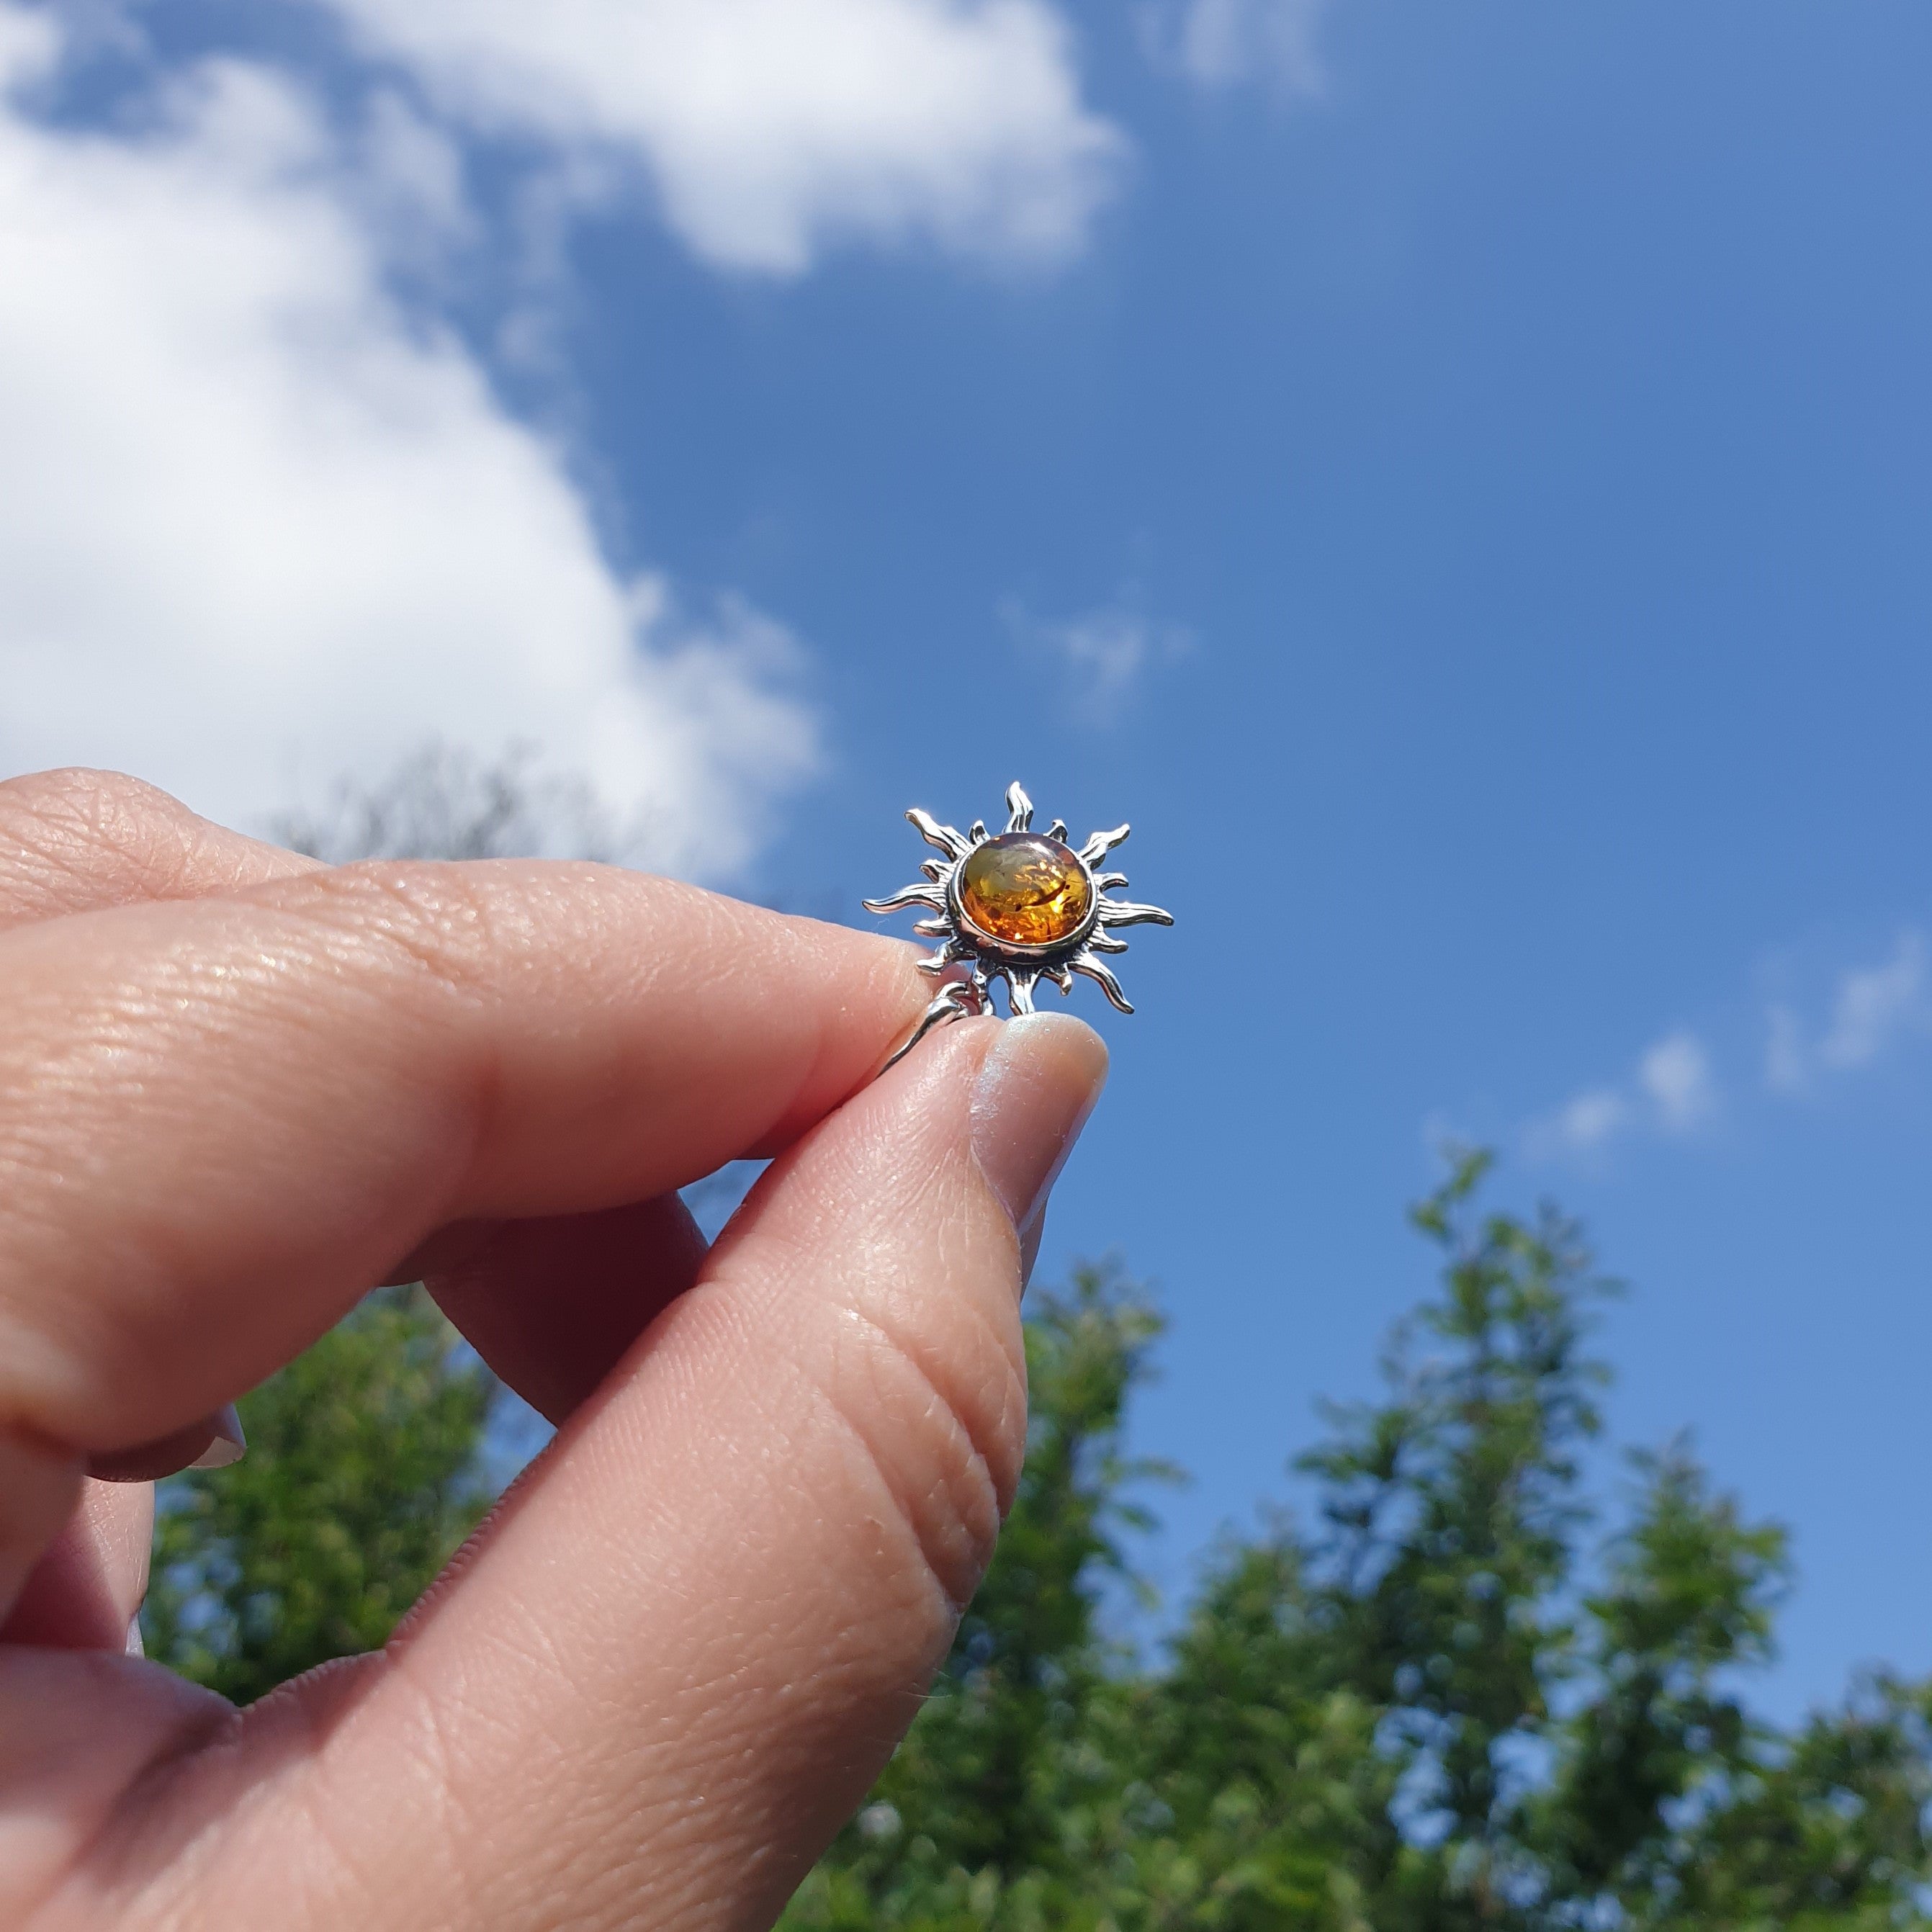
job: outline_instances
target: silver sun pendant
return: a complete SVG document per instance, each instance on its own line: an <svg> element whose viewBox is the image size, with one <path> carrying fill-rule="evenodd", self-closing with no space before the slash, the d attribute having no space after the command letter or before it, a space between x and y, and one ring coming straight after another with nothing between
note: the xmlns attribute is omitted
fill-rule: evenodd
<svg viewBox="0 0 1932 1932"><path fill-rule="evenodd" d="M1113 929L1142 924L1173 925L1172 915L1157 907L1107 899L1107 892L1127 886L1125 874L1096 872L1094 866L1130 835L1128 825L1095 833L1077 850L1067 843L1067 826L1057 820L1044 836L1030 830L1034 806L1016 782L1006 794L1010 817L1005 832L994 836L978 821L964 835L916 807L905 814L928 843L944 856L924 862L925 880L864 904L875 914L917 906L933 914L914 925L915 932L944 942L920 969L935 976L970 962L970 976L946 981L909 1037L885 1063L892 1066L936 1027L969 1014L991 1012L992 982L1004 979L1012 1016L1033 1012L1034 988L1042 976L1070 994L1076 974L1094 980L1120 1012L1134 1011L1114 973L1100 956L1129 950Z"/></svg>

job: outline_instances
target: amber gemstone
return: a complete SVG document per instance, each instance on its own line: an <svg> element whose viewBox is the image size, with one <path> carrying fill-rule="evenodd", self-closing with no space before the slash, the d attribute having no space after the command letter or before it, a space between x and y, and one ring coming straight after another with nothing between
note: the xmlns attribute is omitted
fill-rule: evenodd
<svg viewBox="0 0 1932 1932"><path fill-rule="evenodd" d="M1019 946L1046 946L1066 940L1079 931L1092 909L1094 886L1076 854L1059 841L1033 833L1011 832L990 838L976 848L964 861L958 878L959 905L975 927L992 938Z"/></svg>

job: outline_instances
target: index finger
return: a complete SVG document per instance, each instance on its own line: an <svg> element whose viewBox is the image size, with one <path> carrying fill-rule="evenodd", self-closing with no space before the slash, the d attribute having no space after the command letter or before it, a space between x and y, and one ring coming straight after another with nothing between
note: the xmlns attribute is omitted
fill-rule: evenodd
<svg viewBox="0 0 1932 1932"><path fill-rule="evenodd" d="M153 786L119 773L67 768L0 780L0 928L141 900L190 898L233 891L261 880L316 869L320 862L218 826Z"/></svg>
<svg viewBox="0 0 1932 1932"><path fill-rule="evenodd" d="M218 900L119 908L0 934L0 1426L24 1458L107 1450L164 1435L244 1390L326 1328L400 1256L452 1219L588 1212L663 1192L737 1155L781 1147L862 1084L923 1005L926 991L899 943L762 910L665 880L594 866L494 862L464 866L368 865L274 881Z"/></svg>

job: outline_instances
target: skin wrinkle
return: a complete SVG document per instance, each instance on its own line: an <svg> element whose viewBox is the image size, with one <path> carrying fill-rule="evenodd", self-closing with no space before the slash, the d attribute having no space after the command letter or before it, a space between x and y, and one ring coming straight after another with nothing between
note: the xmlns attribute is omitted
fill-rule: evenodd
<svg viewBox="0 0 1932 1932"><path fill-rule="evenodd" d="M56 899L56 904L80 897L92 883L86 860L92 856L86 844L74 836L76 831L85 836L87 827L76 826L64 827L36 811L23 814L24 824L16 828L8 825L13 837L19 841L14 854L16 859L35 862L39 870L52 872L57 881L79 890ZM43 897L54 898L54 894L43 892ZM43 835L37 838L28 835L36 832Z"/></svg>
<svg viewBox="0 0 1932 1932"><path fill-rule="evenodd" d="M322 874L253 888L250 898L279 906L286 916L366 946L374 941L420 969L439 995L471 1009L489 1006L503 997L502 980L482 963L495 956L516 959L532 926L527 918L512 923L493 916L488 895L476 889L469 874L455 863L404 861L367 862L334 868Z"/></svg>
<svg viewBox="0 0 1932 1932"><path fill-rule="evenodd" d="M278 1029L278 1024L282 1019L282 1014L272 1010L270 1013L250 1012L243 1018L250 1024L268 1023L272 1033ZM342 928L337 925L332 927L316 920L298 920L294 925L294 929L299 933L304 927L316 927L320 925L326 937L334 937L335 940L342 937ZM340 967L340 945L328 946L325 946L304 956L311 960L334 955L337 963ZM267 952L261 959L261 964L267 968L284 968L284 972L292 967L290 960L278 960L273 952ZM376 989L376 1002L386 1006L392 1003L392 987L383 986ZM460 976L446 976L442 984L457 991L465 991ZM364 940L375 936L375 930L364 922L358 932L353 932L353 937L362 937ZM422 952L404 945L398 945L398 950L416 960L422 960ZM347 976L339 970L335 977L349 982L352 993L359 988L350 976ZM226 1020L226 1016L211 1017L214 1022L207 1030L213 1030ZM290 944L286 950L303 957L303 949ZM382 935L395 941L398 938L393 928ZM97 1090L97 1086L88 1079L88 1090ZM162 1054L153 1054L153 1059L162 1059ZM139 1014L134 1014L130 1018L140 1019Z"/></svg>
<svg viewBox="0 0 1932 1932"><path fill-rule="evenodd" d="M556 1835L546 1840L538 1855L527 1862L532 1871L532 1884L537 1871L558 1870L550 1862L555 1857L562 1857L566 1864L576 1856L595 1856L602 1834L592 1830L587 1844L578 1852ZM559 1682L570 1682L563 1654L556 1649L550 1633L533 1618L525 1617L522 1628L531 1640L529 1649L547 1656ZM411 1670L407 1651L393 1648L389 1654L397 1669L405 1674ZM480 1718L487 1726L493 1726L492 1713L485 1702L472 1706L472 1721ZM499 1631L492 1634L514 1656L519 1655L518 1647ZM527 1726L518 1727L508 1718L494 1720L493 1727L517 1730L520 1736ZM682 1736L683 1726L676 1726L665 1742L674 1749ZM614 1643L622 1641L620 1632L605 1633L601 1640ZM427 1700L434 1694L427 1686L416 1688L418 1698ZM575 1754L562 1754L561 1762L572 1755L581 1760L580 1748ZM626 1780L612 1788L630 1788L630 1780ZM641 1748L633 1742L629 1747L633 1751ZM694 1684L693 1690L702 1690L707 1687ZM667 1724L662 1728L672 1732L674 1727ZM581 1826L585 1821L574 1820Z"/></svg>
<svg viewBox="0 0 1932 1932"><path fill-rule="evenodd" d="M646 1874L638 1876L645 1895L653 1900L688 1901L688 1917L682 1908L670 1916L655 1908L644 1922L668 1926L704 1919L708 1901L728 1888L737 1840L713 1845L704 1838L704 1816L694 1811L688 1816L696 1843L708 1850L700 1868L687 1870L668 1892ZM770 1760L766 1702L752 1686L740 1719L700 1760L728 1764L740 1754L757 1768L760 1784L784 1775ZM709 1684L693 1684L688 1691L698 1715L716 1719L720 1704L716 1681ZM683 1840L682 1828L669 1833L653 1833L648 1850L640 1847L635 1857L662 1859ZM848 1646L854 1660L845 1666L870 1675L874 1645L858 1641L856 1630ZM830 1687L841 1672L826 1668L836 1660L817 1654L808 1667L818 1672L821 1684ZM809 1762L819 1749L813 1740L805 1738L794 1746L795 1754ZM639 1921L615 1913L608 1918L586 1916L584 1923L632 1924ZM690 1786L690 1768L687 1762L682 1777L673 1780L673 1789ZM635 1888L627 1882L623 1892L632 1907L640 1903ZM890 1715L883 1714L875 1730L881 1736L890 1727ZM593 1856L597 1832L592 1831L586 1856ZM934 1660L944 1648L942 1640L934 1645ZM722 1802L731 1794L717 1790L712 1795ZM766 1657L782 1656L780 1650L766 1649ZM670 1870L678 1872L681 1861L670 1860ZM746 1640L740 1639L736 1648L743 1654ZM716 1868L716 1882L705 1882Z"/></svg>
<svg viewBox="0 0 1932 1932"><path fill-rule="evenodd" d="M914 1358L886 1338L886 1346L926 1396L926 1412L919 1424L939 1451L924 1490L915 1492L902 1480L895 1484L896 1498L919 1540L925 1558L945 1592L956 1621L962 1616L988 1568L1003 1519L1002 1485L975 1430L969 1426ZM872 1450L884 1469L894 1466L883 1447L874 1441ZM862 1426L856 1404L850 1411L856 1426ZM956 1461L956 1452L963 1441L964 1461Z"/></svg>
<svg viewBox="0 0 1932 1932"><path fill-rule="evenodd" d="M315 1802L308 1794L297 1792L294 1797L307 1827L302 1841L304 1850L313 1856L316 1854L337 1876L332 1883L309 1888L309 1898L327 1898L330 1900L326 1922L311 1905L302 1914L307 1923L320 1930L324 1924L380 1924L393 1901L396 1889L393 1873L387 1877L370 1862L380 1853L370 1852L356 1843L351 1815L338 1816L328 1806ZM199 1932L185 1910L179 1922L180 1932Z"/></svg>
<svg viewBox="0 0 1932 1932"><path fill-rule="evenodd" d="M554 1889L585 1898L586 1908L577 1921L587 1925L648 1924L655 1928L676 1926L713 1894L716 1878L742 1866L742 1849L713 1833L714 1816L718 1804L742 1804L742 1796L754 1783L740 1768L747 1745L755 1750L757 1732L747 1730L742 1743L729 1732L682 1768L682 1778L666 1781L659 1767L652 1764L637 1780L628 1780L620 1774L607 1781L613 1795L649 1780L658 1791L652 1802L633 1802L608 1817L603 1831L585 1829L581 1841L550 1868ZM572 1869L598 1859L603 1844L618 1839L638 1848L626 1862L603 1867L593 1883L564 1884ZM609 1894L608 1906L596 1904L599 1894ZM611 1761L614 1767L625 1762L621 1754Z"/></svg>
<svg viewBox="0 0 1932 1932"><path fill-rule="evenodd" d="M197 961L189 954L185 972L166 956L147 964L146 984L104 992L96 1006L97 1020L79 1022L80 1040L37 1055L30 1077L37 1090L43 1090L63 1062L76 1070L64 1081L64 1089L94 1101L121 1104L122 1094L103 1094L102 1060L110 1072L130 1056L138 1056L138 1065L128 1069L123 1085L137 1100L154 1077L200 1046L232 1049L245 1044L237 1034L306 1030L307 995L292 983L294 963L263 947L256 952L248 980L224 963ZM50 1001L64 1036L77 1030L64 986L49 988ZM21 1029L16 1025L14 1052L19 1053ZM218 1067L221 1055L209 1055Z"/></svg>
<svg viewBox="0 0 1932 1932"><path fill-rule="evenodd" d="M469 1694L471 1680L488 1685L493 1673L485 1658L455 1693L415 1681L406 1658L391 1652L392 1682L403 1682L412 1694L410 1702L440 1732L448 1762L460 1766L465 1756L453 1740L448 1714L460 1708L467 1724L481 1724L488 1740L495 1732L514 1741L526 1777L540 1783L542 1777L532 1749L527 1714L498 1712L487 1691L481 1697ZM461 1837L448 1818L463 1815L460 1810L446 1814L444 1825L454 1874L446 1882L431 1883L432 1892L468 1888L468 1874L460 1857ZM520 1625L534 1650L547 1654L562 1682L564 1659L537 1619L524 1616ZM553 1839L538 1857L524 1862L526 1887L535 1887L546 1868L544 1860L558 1846ZM560 1742L547 1754L551 1772L569 1768L572 1753ZM505 1632L494 1633L498 1648L514 1657L529 1655ZM470 1838L472 1843L488 1826L478 1816L470 1820ZM464 1925L485 1922L473 1911L454 1922ZM585 1853L595 1850L594 1836Z"/></svg>
<svg viewBox="0 0 1932 1932"><path fill-rule="evenodd" d="M728 1733L694 1761L687 1758L668 1778L658 1758L667 1750L674 1753L686 1732L681 1725L658 1744L646 1744L620 1732L615 1749L598 1754L614 1774L598 1780L597 1788L610 1794L610 1809L573 1816L574 1836L548 1838L526 1863L531 1889L547 1898L590 1894L593 1888L571 1877L578 1867L598 1858L614 1838L638 1845L638 1859L659 1858L668 1850L682 1852L688 1846L729 1865L729 1848L708 1845L705 1837L710 1820L705 1793L718 1794L723 1780L705 1774L709 1766L728 1766L742 1754ZM604 1870L598 1888L619 1891L628 1913L620 1919L606 1920L595 1912L574 1916L572 1923L635 1923L627 1911L665 1889L628 1864ZM716 1682L690 1686L701 1716L715 1712ZM750 1712L748 1737L760 1735L758 1716ZM682 1880L671 1890L682 1894L692 1888ZM658 1795L647 1802L638 1793L654 1789ZM657 1926L668 1922L655 1912L648 1922ZM669 1712L661 1729L672 1731Z"/></svg>
<svg viewBox="0 0 1932 1932"><path fill-rule="evenodd" d="M908 1494L870 1430L857 1419L866 1405L849 1402L836 1388L836 1375L818 1383L817 1394L864 1450L918 1552L956 1615L982 1570L1000 1516L1017 1483L1019 1444L1015 1431L1004 1442L988 1431L1010 1423L1012 1384L1021 1378L1010 1348L999 1352L1007 1372L996 1416L988 1423L982 1405L958 1388L940 1386L952 1349L923 1349L884 1317L884 1307L872 1312L832 1302L829 1282L818 1291L843 1322L862 1323L890 1352L872 1360L872 1370L895 1358L921 1390L939 1426L924 1434L938 1450L932 1496L946 1495L946 1504L937 1521L924 1521L916 1498ZM910 1203L894 1202L892 1218L902 1225L916 1220L937 1197L942 1210L926 1215L940 1227L971 1222L970 1197L976 1193L1000 1226L1006 1216L976 1172L963 1185L955 1162L922 1172ZM774 1246L810 1280L810 1270L800 1266L823 1250L823 1210L803 1228L758 1222L756 1238L758 1272L769 1298L788 1270L772 1265ZM714 1287L730 1287L732 1252L714 1250ZM983 1514L958 1498L978 1487L992 1504ZM861 1266L838 1285L842 1297L869 1272ZM796 1348L789 1352L794 1368L802 1370L812 1354ZM968 1553L958 1560L944 1552L946 1544L962 1540ZM947 1470L963 1443L969 1463ZM874 1150L862 1144L853 1159L860 1166ZM836 1198L835 1188L820 1193L820 1201Z"/></svg>
<svg viewBox="0 0 1932 1932"><path fill-rule="evenodd" d="M693 1714L700 1718L708 1715L715 1718L720 1705L720 1691L728 1688L728 1682L713 1675L694 1679L686 1686L685 1695L693 1707ZM762 1641L762 1632L741 1637L734 1648L738 1652L770 1655L782 1653L782 1648ZM754 1708L747 1713L746 1723L753 1731L762 1736L762 1723ZM675 1734L664 1741L674 1751L679 1741ZM668 1722L664 1728L674 1734L683 1728ZM662 1837L657 1840L659 1850L664 1848ZM782 1617L774 1619L782 1626ZM675 1714L667 1712L667 1720Z"/></svg>
<svg viewBox="0 0 1932 1932"><path fill-rule="evenodd" d="M716 1924L710 1908L736 1891L752 1860L771 1864L779 1856L770 1841L791 1836L790 1792L823 1781L829 1761L846 1772L882 1757L898 1733L889 1720L872 1726L850 1723L826 1735L836 1718L810 1726L774 1726L763 1701L752 1701L697 1762L696 1775L686 1775L674 1797L677 1824L671 1840L686 1855L679 1881L668 1888L641 1873L622 1888L625 1903L634 1911L640 1900L680 1899L686 1911L653 1910L646 1918L625 1916L589 1922L609 1924L646 1923L668 1932L686 1922ZM870 1646L857 1643L854 1636L848 1659L821 1654L812 1664L814 1689L836 1693L817 1701L837 1706L841 1681L855 1674L863 1678ZM715 1832L715 1814L733 1812L740 1818L738 1829L722 1837ZM653 1836L635 1855L640 1860L652 1858L663 1848L664 1838ZM792 1686L780 1685L772 1694L782 1702L793 1696ZM783 1889L788 1892L802 1868L786 1875Z"/></svg>
<svg viewBox="0 0 1932 1932"><path fill-rule="evenodd" d="M380 950L420 970L438 992L472 1007L492 1003L501 996L499 986L481 968L492 922L486 895L461 866L423 862L381 862L331 868L251 884L231 902L250 936L287 934L281 946L261 947L262 963L298 964L333 967L338 982L352 992L365 984L362 976L342 972L345 963ZM393 998L394 987L379 977L374 986L385 1004Z"/></svg>
<svg viewBox="0 0 1932 1932"><path fill-rule="evenodd" d="M26 1075L22 1082L39 1104L31 1117L15 1118L6 1132L6 1159L22 1165L37 1160L44 1175L59 1175L65 1185L106 1178L111 1155L104 1149L91 1155L92 1117L112 1112L128 1100L142 1104L157 1074L166 1070L171 1048L190 1050L212 1034L212 1028L184 1028L178 1012L158 1017L136 1008L115 1012L104 1008L100 1020L84 1039L52 1065L43 1064ZM61 1120L46 1100L70 1098L85 1102L85 1112L78 1123ZM9 1210L19 1208L19 1190ZM206 1085L194 1099L206 1099Z"/></svg>
<svg viewBox="0 0 1932 1932"><path fill-rule="evenodd" d="M829 1419L856 1450L892 1510L891 1524L903 1533L913 1556L946 1606L947 1622L956 1622L982 1574L998 1525L998 1492L986 1455L964 1422L904 1352L886 1336L882 1360L896 1364L909 1373L916 1390L923 1390L933 1424L926 1446L934 1451L934 1483L943 1490L946 1506L934 1520L926 1519L898 1474L898 1459L884 1452L874 1429L858 1418L857 1407L838 1388L836 1372L821 1376L802 1361L792 1366ZM963 1543L966 1554L954 1560L950 1546ZM896 1417L882 1425L896 1433L903 1424ZM975 1490L986 1507L976 1511L970 1507Z"/></svg>
<svg viewBox="0 0 1932 1932"><path fill-rule="evenodd" d="M482 1149L500 1118L502 1071L500 1059L488 1042L464 1042L465 1053L473 1058L459 1078L451 1078L447 1072L434 1083L439 1117L434 1142L438 1150L437 1172L418 1175L429 1205L416 1208L407 1232L399 1231L389 1250L413 1235L417 1239L452 1218L454 1204L467 1192ZM422 1089L429 1084L418 1080L416 1105L422 1106ZM430 1136L418 1136L418 1148ZM456 1054L459 1064L466 1054Z"/></svg>
<svg viewBox="0 0 1932 1932"><path fill-rule="evenodd" d="M1010 1342L989 1352L1005 1369L997 1412L987 1418L985 1403L958 1386L950 1371L954 1361L979 1357L980 1350L921 1346L916 1322L903 1328L885 1318L896 1298L889 1294L871 1311L833 1299L832 1290L849 1295L850 1281L892 1270L868 1270L862 1265L852 1269L847 1280L813 1288L832 1313L846 1323L863 1323L920 1382L949 1430L957 1430L994 1496L994 1520L985 1539L988 1544L1017 1488L1022 1439L1010 1425L1013 1412L1024 1408L1024 1369ZM822 1250L821 1231L814 1226L802 1232L782 1225L758 1232L758 1274L764 1298L772 1299L787 1270L770 1266L770 1246L777 1244L804 1280L817 1283L808 1262ZM911 1208L898 1208L894 1219L910 1222L919 1204L937 1196L956 1210L934 1217L942 1230L955 1220L962 1226L973 1219L970 1195L991 1193L976 1169L968 1181L950 1164L943 1174L935 1170L922 1178ZM709 1287L729 1292L734 1285L729 1251L719 1262L714 1250L717 1272ZM967 1298L957 1304L988 1342L994 1339L988 1324ZM1004 1210L994 1202L989 1204L998 1224L1005 1224ZM821 1387L821 1393L842 1408L844 1402L832 1389ZM958 1598L958 1589L941 1579L949 1598ZM889 1487L894 1481L890 1468L881 1465ZM962 1574L965 1566L934 1566ZM979 1580L976 1574L964 1588L967 1596ZM794 1363L802 1360L805 1352L794 1348ZM916 1512L908 1512L908 1520L916 1526Z"/></svg>
<svg viewBox="0 0 1932 1932"><path fill-rule="evenodd" d="M522 1508L542 1478L541 1466L557 1448L554 1437L497 1499L427 1589L398 1623L380 1653L390 1670L407 1675L412 1650L437 1610L482 1560L491 1540L515 1510ZM519 1616L531 1651L543 1654L557 1676L563 1676L565 1660L547 1630L536 1620L524 1615L521 1604L512 1603L508 1610Z"/></svg>

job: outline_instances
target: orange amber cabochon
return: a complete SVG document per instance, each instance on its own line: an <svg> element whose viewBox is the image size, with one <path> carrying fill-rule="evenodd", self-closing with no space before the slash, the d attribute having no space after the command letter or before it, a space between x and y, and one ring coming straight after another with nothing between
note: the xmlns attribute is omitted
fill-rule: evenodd
<svg viewBox="0 0 1932 1932"><path fill-rule="evenodd" d="M992 938L1022 946L1050 945L1067 940L1078 931L1091 910L1094 890L1088 874L1073 851L1058 841L1036 834L1016 832L995 836L976 847L962 864L958 889L960 906L973 924Z"/></svg>

